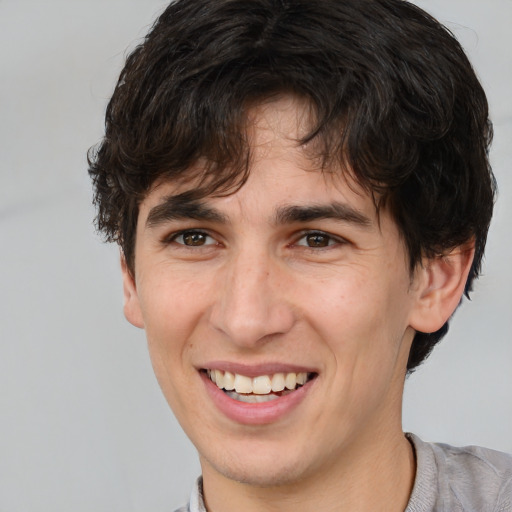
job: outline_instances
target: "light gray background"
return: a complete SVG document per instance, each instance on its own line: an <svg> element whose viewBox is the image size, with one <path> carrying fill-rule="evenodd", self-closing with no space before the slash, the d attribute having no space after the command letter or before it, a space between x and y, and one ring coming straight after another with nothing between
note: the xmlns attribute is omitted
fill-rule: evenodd
<svg viewBox="0 0 512 512"><path fill-rule="evenodd" d="M90 183L86 172L85 151L102 135L103 113L127 49L140 39L167 2L160 0L44 0L0 0L0 393L0 512L170 511L186 499L199 468L194 451L170 413L152 374L143 333L126 323L121 313L122 295L116 247L102 245L93 230ZM488 92L496 131L492 160L501 191L489 240L485 269L471 303L464 304L453 321L450 335L406 385L404 427L427 439L459 444L479 444L512 452L512 297L511 245L512 195L512 127L511 0L424 0L417 2L449 26L465 46Z"/></svg>

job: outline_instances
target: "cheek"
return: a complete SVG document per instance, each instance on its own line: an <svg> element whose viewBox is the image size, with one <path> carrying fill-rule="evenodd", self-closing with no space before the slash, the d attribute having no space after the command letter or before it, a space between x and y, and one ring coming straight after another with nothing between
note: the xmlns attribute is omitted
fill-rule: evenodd
<svg viewBox="0 0 512 512"><path fill-rule="evenodd" d="M148 279L141 278L138 288L142 313L144 320L150 358L158 381L167 399L170 403L174 400L175 390L188 382L191 377L195 376L193 368L187 362L193 346L191 341L193 332L197 329L206 308L205 301L205 290L196 284L191 284L190 280L176 278L174 273L169 274L149 275Z"/></svg>
<svg viewBox="0 0 512 512"><path fill-rule="evenodd" d="M180 278L180 272L172 271L150 274L146 281L143 274L139 288L139 294L142 313L145 322L148 338L164 338L169 344L181 341L197 323L198 319L205 309L208 293L204 281L188 278Z"/></svg>
<svg viewBox="0 0 512 512"><path fill-rule="evenodd" d="M313 283L303 295L304 308L308 310L312 321L323 331L330 330L332 335L338 332L340 339L350 334L354 336L373 331L378 323L386 316L387 302L384 292L373 285L372 280L342 275L321 283Z"/></svg>
<svg viewBox="0 0 512 512"><path fill-rule="evenodd" d="M192 340L194 332L198 329L198 324L205 309L204 305L204 294L198 286L191 286L190 281L161 276L156 279L146 281L141 288L141 306L144 320L149 353L154 372L161 389L167 401L181 424L187 416L183 411L196 408L194 393L189 393L197 379L196 371L190 363L190 355L194 349Z"/></svg>
<svg viewBox="0 0 512 512"><path fill-rule="evenodd" d="M342 366L348 375L354 372L369 373L375 375L386 367L392 367L400 349L403 336L407 328L407 284L401 278L393 282L384 280L380 277L353 276L349 279L341 277L321 287L311 287L308 291L309 303L316 305L310 312L310 320L325 341L338 366Z"/></svg>

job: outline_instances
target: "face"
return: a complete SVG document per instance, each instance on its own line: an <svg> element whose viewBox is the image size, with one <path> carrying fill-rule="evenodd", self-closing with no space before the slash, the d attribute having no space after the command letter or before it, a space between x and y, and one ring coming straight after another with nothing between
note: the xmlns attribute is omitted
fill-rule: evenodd
<svg viewBox="0 0 512 512"><path fill-rule="evenodd" d="M377 214L371 197L338 174L321 173L314 166L306 149L295 142L303 131L304 109L296 100L282 99L253 110L251 137L253 160L249 180L238 192L226 197L209 197L193 202L175 199L188 186L162 182L151 191L141 205L136 237L134 279L125 269L125 314L132 323L146 329L151 358L160 386L181 425L199 451L204 472L260 485L293 483L331 470L375 446L375 440L401 434L401 398L408 352L414 333L411 325L420 294L415 277L410 275L406 252L394 222L385 210Z"/></svg>

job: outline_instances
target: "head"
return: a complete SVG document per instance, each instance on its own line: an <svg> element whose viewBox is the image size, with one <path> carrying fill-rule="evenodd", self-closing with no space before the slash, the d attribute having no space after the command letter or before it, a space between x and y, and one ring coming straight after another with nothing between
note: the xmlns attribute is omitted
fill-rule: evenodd
<svg viewBox="0 0 512 512"><path fill-rule="evenodd" d="M396 454L393 434L401 433L401 398L405 374L418 366L446 332L448 319L479 273L494 197L494 180L486 157L491 134L485 95L461 47L449 32L424 12L402 0L216 0L176 0L165 10L141 45L128 58L107 110L105 139L89 155L98 213L97 227L121 246L125 296L125 314L131 323L145 328L153 367L167 400L200 454L205 484L214 476L264 486L339 478L356 459L364 471L374 466L375 453L385 444ZM292 390L282 392L286 377Z"/></svg>
<svg viewBox="0 0 512 512"><path fill-rule="evenodd" d="M164 11L142 44L129 56L107 110L105 139L89 154L98 212L97 224L108 240L119 242L130 273L136 273L135 246L139 206L155 184L162 181L195 183L187 193L197 198L230 195L248 180L252 156L247 133L251 108L287 94L301 99L309 109L308 126L296 144L310 147L321 173L342 172L373 197L377 212L386 209L395 222L407 250L410 272L425 261L461 246L474 245L474 257L465 288L467 296L480 269L493 204L494 180L486 157L492 134L485 95L465 54L449 31L420 9L402 0L354 0L347 1L225 0L176 0ZM409 372L422 362L448 329L448 322L434 333L416 332L407 367Z"/></svg>

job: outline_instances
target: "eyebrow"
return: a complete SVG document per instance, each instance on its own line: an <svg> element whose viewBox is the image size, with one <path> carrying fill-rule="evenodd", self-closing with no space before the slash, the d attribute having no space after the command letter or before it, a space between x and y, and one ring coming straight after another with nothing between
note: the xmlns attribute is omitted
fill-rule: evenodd
<svg viewBox="0 0 512 512"><path fill-rule="evenodd" d="M365 227L369 227L372 223L371 219L352 207L346 204L337 202L326 204L300 206L298 205L283 206L278 208L274 219L274 224L288 224L296 222L306 222L324 219L331 219L350 223Z"/></svg>
<svg viewBox="0 0 512 512"><path fill-rule="evenodd" d="M369 227L372 223L371 219L349 205L338 202L334 202L326 204L298 205L286 205L278 207L271 223L278 225L301 223L324 219L332 219L365 227ZM207 205L201 201L178 195L165 197L161 203L151 208L146 221L146 227L153 228L169 221L191 219L225 224L229 222L228 217L216 209Z"/></svg>
<svg viewBox="0 0 512 512"><path fill-rule="evenodd" d="M146 227L153 228L164 223L169 221L191 219L203 221L208 221L227 224L227 217L217 210L204 204L203 202L178 195L179 196L168 196L159 204L151 209L146 220Z"/></svg>

